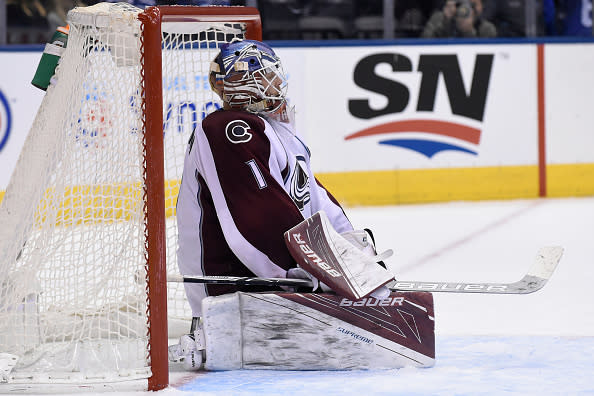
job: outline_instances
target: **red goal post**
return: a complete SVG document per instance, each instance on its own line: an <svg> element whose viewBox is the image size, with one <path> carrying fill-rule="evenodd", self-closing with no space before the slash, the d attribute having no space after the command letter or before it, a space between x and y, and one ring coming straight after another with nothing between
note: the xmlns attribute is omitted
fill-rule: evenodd
<svg viewBox="0 0 594 396"><path fill-rule="evenodd" d="M221 106L219 99L208 89L208 68L221 43L237 38L262 39L262 30L258 10L250 7L221 7L167 6L139 9L126 3L100 3L92 6L75 8L68 13L70 32L66 49L29 132L0 206L0 381L0 393L26 389L46 392L55 384L61 392L98 387L157 390L168 386L168 340L188 331L191 315L182 286L166 284L167 272L177 273L175 205L185 150L189 135L201 119Z"/></svg>
<svg viewBox="0 0 594 396"><path fill-rule="evenodd" d="M143 26L142 44L144 49L141 63L144 74L144 95L146 114L152 114L150 118L145 118L146 138L146 164L156 164L151 170L151 175L147 176L146 193L148 197L161 197L157 199L147 199L148 245L148 275L149 300L155 298L159 307L167 307L167 302L162 300L166 297L166 252L164 236L165 220L164 174L161 166L164 162L163 155L163 103L161 42L162 36L161 26L163 22L211 21L224 22L242 22L246 24L245 38L262 40L262 28L258 10L251 7L203 7L163 6L161 7L148 7L139 17ZM160 340L156 346L151 341L151 352L153 376L149 378L149 389L162 389L168 382L167 332L166 321L166 310L159 310L155 312L151 309L150 325L150 338ZM151 85L145 82L152 81Z"/></svg>

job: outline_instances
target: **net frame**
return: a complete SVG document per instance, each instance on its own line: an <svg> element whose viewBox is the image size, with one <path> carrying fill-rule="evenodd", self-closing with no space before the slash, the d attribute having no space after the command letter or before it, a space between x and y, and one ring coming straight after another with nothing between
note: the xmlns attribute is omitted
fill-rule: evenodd
<svg viewBox="0 0 594 396"><path fill-rule="evenodd" d="M262 40L262 29L258 10L250 7L207 7L163 6L148 8L139 17L143 25L144 58L143 59L144 81L152 81L152 84L144 84L145 114L155 115L146 121L146 141L147 145L146 160L148 164L164 164L163 144L163 113L162 58L161 45L162 39L161 24L169 22L182 22L190 20L202 22L246 22L245 38ZM153 370L153 375L149 380L149 389L161 389L163 383L168 383L167 331L167 327L163 325L162 316L166 316L167 302L162 300L168 295L165 289L167 269L166 261L165 220L165 195L161 198L147 200L147 225L147 237L149 245L147 261L149 269L148 274L149 296L156 294L160 300L158 304L161 308L156 317L151 315L149 327L151 332L150 339L157 338L160 344L154 345L151 341L151 361L160 365ZM147 196L164 194L165 187L164 183L165 177L161 166L156 166L147 178ZM158 351L153 351L153 347L158 347Z"/></svg>
<svg viewBox="0 0 594 396"><path fill-rule="evenodd" d="M262 30L258 10L251 7L227 7L161 6L147 8L138 14L138 20L140 24L140 44L139 53L131 55L134 59L138 54L141 67L140 76L140 99L142 139L142 197L143 229L146 283L146 305L148 350L146 358L150 369L147 388L151 390L158 390L167 386L169 379L167 348L168 340L167 277L168 265L167 240L169 232L166 217L171 215L171 208L166 208L166 175L164 171L164 165L166 154L164 148L164 113L163 68L164 34L162 27L166 23L183 30L183 26L195 23L243 23L245 38L261 40ZM0 218L11 210L9 205L3 205L19 199L11 193L12 180L7 189L0 214ZM7 225L10 226L16 221L14 216L8 215ZM88 23L101 24L102 22L98 17ZM35 382L37 378L21 378L21 380ZM125 61L131 54L120 54ZM33 195L43 195L31 188ZM24 223L34 223L32 219L25 219ZM88 379L78 378L81 383L86 383ZM0 232L0 239L8 236ZM0 394L3 390L3 384L0 384ZM21 227L26 230L31 224ZM170 196L169 201L175 202Z"/></svg>

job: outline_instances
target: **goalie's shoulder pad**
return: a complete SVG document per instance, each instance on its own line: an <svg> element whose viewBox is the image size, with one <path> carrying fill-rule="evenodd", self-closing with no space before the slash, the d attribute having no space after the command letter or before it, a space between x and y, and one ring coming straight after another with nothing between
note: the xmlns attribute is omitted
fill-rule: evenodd
<svg viewBox="0 0 594 396"><path fill-rule="evenodd" d="M262 136L265 129L265 123L263 119L256 115L245 111L220 110L212 113L203 120L202 125L204 132L210 141L224 141L228 143L235 144L247 143L251 141L256 137Z"/></svg>

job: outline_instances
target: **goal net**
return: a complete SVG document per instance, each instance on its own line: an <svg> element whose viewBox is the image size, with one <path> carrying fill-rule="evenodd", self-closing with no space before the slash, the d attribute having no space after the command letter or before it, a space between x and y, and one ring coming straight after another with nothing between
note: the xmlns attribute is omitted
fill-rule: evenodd
<svg viewBox="0 0 594 396"><path fill-rule="evenodd" d="M167 385L167 322L171 339L189 331L191 313L180 284L166 285L166 272L177 273L175 207L185 151L190 133L201 119L222 105L209 89L207 70L221 43L237 38L262 39L258 10L248 7L200 7L178 6L150 7L144 11L124 3L100 3L94 6L75 8L68 13L70 32L66 49L34 121L0 207L0 392L11 384L93 384L133 381L141 388L159 389Z"/></svg>

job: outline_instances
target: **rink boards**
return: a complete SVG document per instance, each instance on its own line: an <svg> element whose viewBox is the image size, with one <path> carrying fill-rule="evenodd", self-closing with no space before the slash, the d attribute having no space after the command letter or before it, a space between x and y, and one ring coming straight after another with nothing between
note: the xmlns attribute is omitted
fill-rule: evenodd
<svg viewBox="0 0 594 396"><path fill-rule="evenodd" d="M296 107L296 123L312 152L312 166L319 179L345 205L372 205L440 201L576 196L586 196L594 194L594 139L590 131L594 121L594 113L588 108L594 99L594 76L590 71L594 65L594 42L590 39L561 41L531 40L461 40L444 42L435 40L286 42L273 44L281 57L289 77L289 102ZM0 199L3 194L27 133L44 93L30 85L42 49L31 47L16 52L5 46L0 53L0 65L7 67L0 85L0 169ZM209 110L200 105L165 103L165 137L180 130L188 130ZM169 180L171 199L175 200L179 180Z"/></svg>

